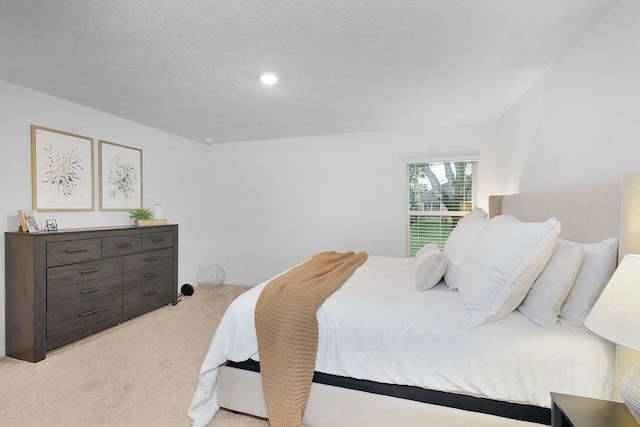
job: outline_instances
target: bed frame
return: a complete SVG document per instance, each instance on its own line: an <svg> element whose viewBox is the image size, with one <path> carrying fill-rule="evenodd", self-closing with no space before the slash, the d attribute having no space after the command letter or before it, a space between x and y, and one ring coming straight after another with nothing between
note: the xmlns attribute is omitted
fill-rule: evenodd
<svg viewBox="0 0 640 427"><path fill-rule="evenodd" d="M550 423L550 415L546 409L419 389L414 387L390 393L380 391L375 383L317 374L314 378L308 403L303 420L307 427L364 425L375 427L401 425L482 427L537 426ZM502 196L491 196L489 200L490 217L506 213L527 222L539 222L555 216L562 224L561 237L585 243L596 242L615 236L619 236L619 260L627 253L640 253L640 174L631 174L618 181ZM262 392L261 378L257 364L228 364L220 368L218 383L218 402L222 408L266 418L267 414ZM630 354L618 348L616 367L616 384L621 376L617 372L626 372L636 358L635 354Z"/></svg>

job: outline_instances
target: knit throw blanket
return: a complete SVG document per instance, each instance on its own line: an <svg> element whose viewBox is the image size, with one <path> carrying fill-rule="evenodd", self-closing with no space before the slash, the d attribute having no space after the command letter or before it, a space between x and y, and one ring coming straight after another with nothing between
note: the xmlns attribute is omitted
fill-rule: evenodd
<svg viewBox="0 0 640 427"><path fill-rule="evenodd" d="M255 310L255 323L258 342L263 390L268 415L271 427L288 427L303 426L302 419L310 391L315 365L318 342L318 327L316 313L321 304L347 280L356 269L366 261L368 256L365 252L353 253L323 252L269 282L262 291L258 299Z"/></svg>

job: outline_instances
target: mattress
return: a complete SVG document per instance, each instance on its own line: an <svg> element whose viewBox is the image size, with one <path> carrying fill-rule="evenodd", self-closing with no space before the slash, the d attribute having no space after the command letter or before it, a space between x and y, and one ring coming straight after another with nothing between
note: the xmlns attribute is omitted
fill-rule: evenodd
<svg viewBox="0 0 640 427"><path fill-rule="evenodd" d="M541 328L516 311L501 320L471 327L471 319L456 291L450 291L443 283L425 292L416 291L412 258L371 257L318 309L319 339L315 371L327 374L383 383L413 386L427 389L549 408L551 391L607 399L613 396L615 346L588 331L574 332L559 324L552 328ZM249 359L259 361L254 323L254 307L265 282L242 295L231 304L217 330L200 371L199 384L189 411L195 426L207 424L218 410L216 384L218 368L228 360L239 362Z"/></svg>

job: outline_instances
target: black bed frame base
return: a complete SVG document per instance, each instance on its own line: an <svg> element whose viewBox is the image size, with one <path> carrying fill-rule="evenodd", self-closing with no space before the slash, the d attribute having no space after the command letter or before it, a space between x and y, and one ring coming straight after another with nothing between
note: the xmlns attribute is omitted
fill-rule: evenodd
<svg viewBox="0 0 640 427"><path fill-rule="evenodd" d="M426 403L493 415L508 418L548 425L551 423L551 412L549 408L498 401L490 399L463 395L439 391L423 389L419 387L378 383L373 381L356 379L327 374L319 372L314 372L313 382L350 389ZM260 366L258 362L251 360L241 362L228 361L227 366L234 368L247 370L260 373Z"/></svg>

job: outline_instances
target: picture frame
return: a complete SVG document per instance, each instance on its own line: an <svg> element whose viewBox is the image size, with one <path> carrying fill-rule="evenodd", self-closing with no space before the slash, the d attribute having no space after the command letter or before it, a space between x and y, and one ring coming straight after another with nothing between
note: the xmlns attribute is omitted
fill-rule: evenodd
<svg viewBox="0 0 640 427"><path fill-rule="evenodd" d="M18 213L23 232L36 233L43 231L37 210L19 210Z"/></svg>
<svg viewBox="0 0 640 427"><path fill-rule="evenodd" d="M58 231L57 221L54 219L46 219L45 222L46 220L44 231Z"/></svg>
<svg viewBox="0 0 640 427"><path fill-rule="evenodd" d="M31 125L32 173L32 209L40 211L94 211L94 142L93 138L47 128Z"/></svg>
<svg viewBox="0 0 640 427"><path fill-rule="evenodd" d="M99 178L100 196L99 211L128 211L142 208L143 194L143 162L141 149L106 141L98 140L99 160Z"/></svg>

